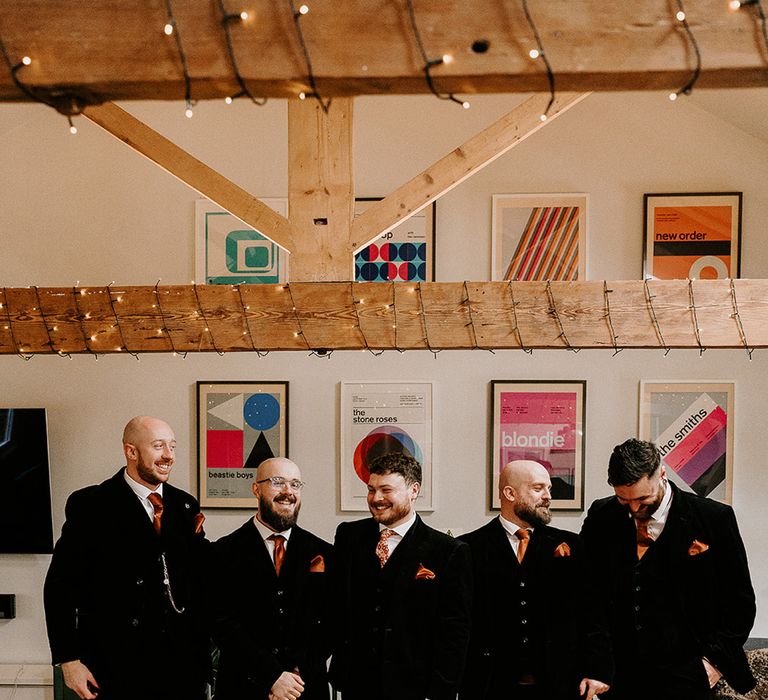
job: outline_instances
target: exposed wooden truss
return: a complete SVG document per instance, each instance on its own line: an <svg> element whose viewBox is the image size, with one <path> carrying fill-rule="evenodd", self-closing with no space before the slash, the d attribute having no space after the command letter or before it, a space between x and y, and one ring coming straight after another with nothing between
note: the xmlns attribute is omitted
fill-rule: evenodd
<svg viewBox="0 0 768 700"><path fill-rule="evenodd" d="M0 34L13 63L28 54L34 62L20 71L19 77L31 86L79 94L99 101L135 99L184 99L184 80L174 39L164 35L165 3L159 0L0 0ZM678 5L662 0L530 0L530 8L557 78L558 89L567 91L675 89L685 84L694 65L694 54L680 23L674 17ZM427 92L420 58L408 19L405 0L346 0L339 2L308 2L311 11L300 19L319 91L324 97ZM433 72L438 90L461 93L542 91L548 88L541 61L531 61L527 52L535 45L520 2L492 0L413 0L417 20L430 58L453 54L454 62L436 67ZM240 73L255 96L291 98L308 89L306 67L288 0L225 0L228 12L250 11L249 20L232 25L233 44ZM699 0L686 3L687 20L700 46L703 63L699 87L748 87L768 84L767 56L754 6L730 13L725 0ZM173 0L174 14L188 61L194 99L221 98L239 92L226 47L218 4L213 0ZM25 100L5 70L0 70L0 99ZM479 38L490 42L487 53L474 53L471 46Z"/></svg>
<svg viewBox="0 0 768 700"><path fill-rule="evenodd" d="M194 352L373 350L509 349L648 348L661 349L768 348L768 280L711 281L534 282L398 283L293 283L289 285L157 286L74 288L3 288L0 312L0 354L36 354Z"/></svg>

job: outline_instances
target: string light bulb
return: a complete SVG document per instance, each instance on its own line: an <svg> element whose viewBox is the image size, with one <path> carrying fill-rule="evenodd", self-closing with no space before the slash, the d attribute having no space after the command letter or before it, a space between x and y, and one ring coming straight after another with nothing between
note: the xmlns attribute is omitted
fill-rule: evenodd
<svg viewBox="0 0 768 700"><path fill-rule="evenodd" d="M674 102L675 101L677 100L678 96L679 95L675 92L673 92L669 94L669 100Z"/></svg>
<svg viewBox="0 0 768 700"><path fill-rule="evenodd" d="M681 22L683 22L686 18L686 13L682 11L678 11L676 14L676 19Z"/></svg>
<svg viewBox="0 0 768 700"><path fill-rule="evenodd" d="M540 55L540 53L538 49L531 49L529 52L529 57L534 60L538 58Z"/></svg>
<svg viewBox="0 0 768 700"><path fill-rule="evenodd" d="M539 118L541 122L545 122L548 118L547 114L543 113L542 113Z"/></svg>
<svg viewBox="0 0 768 700"><path fill-rule="evenodd" d="M306 98L306 93L303 91L298 94L300 100L305 100Z"/></svg>
<svg viewBox="0 0 768 700"><path fill-rule="evenodd" d="M467 110L470 109L471 105L470 102L466 101L463 101L462 104L463 109Z"/></svg>
<svg viewBox="0 0 768 700"><path fill-rule="evenodd" d="M173 33L174 29L173 30L173 25L170 23L166 23L163 30L165 35L170 37Z"/></svg>
<svg viewBox="0 0 768 700"><path fill-rule="evenodd" d="M240 19L243 21L247 21L249 18L249 13L246 11L242 11L240 14Z"/></svg>
<svg viewBox="0 0 768 700"><path fill-rule="evenodd" d="M191 105L188 105L185 111L185 116L189 119L191 119L194 115L193 109L192 109Z"/></svg>
<svg viewBox="0 0 768 700"><path fill-rule="evenodd" d="M227 96L225 99L225 104L230 105L233 103L233 99L231 96Z"/></svg>
<svg viewBox="0 0 768 700"><path fill-rule="evenodd" d="M447 64L451 64L454 60L454 58L452 54L445 53L442 57L442 62L447 65Z"/></svg>
<svg viewBox="0 0 768 700"><path fill-rule="evenodd" d="M305 4L303 4L299 7L298 12L301 15L306 15L309 11L309 7Z"/></svg>
<svg viewBox="0 0 768 700"><path fill-rule="evenodd" d="M25 55L22 59L21 61L23 65L27 66L31 65L32 61L30 57Z"/></svg>

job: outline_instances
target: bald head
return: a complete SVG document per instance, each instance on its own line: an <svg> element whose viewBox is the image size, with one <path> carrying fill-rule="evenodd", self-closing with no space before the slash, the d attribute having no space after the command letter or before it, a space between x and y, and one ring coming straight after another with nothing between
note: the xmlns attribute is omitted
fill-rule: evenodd
<svg viewBox="0 0 768 700"><path fill-rule="evenodd" d="M282 532L292 527L296 524L301 504L301 489L290 485L296 482L301 482L301 472L298 466L292 461L283 457L276 457L265 460L259 464L252 489L258 503L258 512L256 517L265 525L276 532ZM273 484L273 480L279 480L277 485Z"/></svg>
<svg viewBox="0 0 768 700"><path fill-rule="evenodd" d="M123 430L123 448L126 459L126 471L133 480L153 490L159 485L168 480L175 458L176 440L172 428L163 420L148 416L137 416L130 420Z"/></svg>
<svg viewBox="0 0 768 700"><path fill-rule="evenodd" d="M548 524L551 520L550 506L551 496L551 480L547 469L539 463L531 460L516 460L506 464L500 475L499 488L502 517L522 527L531 527Z"/></svg>

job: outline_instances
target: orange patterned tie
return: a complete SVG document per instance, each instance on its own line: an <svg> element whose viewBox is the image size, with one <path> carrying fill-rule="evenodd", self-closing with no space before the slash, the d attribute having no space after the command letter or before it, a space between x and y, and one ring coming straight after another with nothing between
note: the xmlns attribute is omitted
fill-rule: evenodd
<svg viewBox="0 0 768 700"><path fill-rule="evenodd" d="M164 508L161 495L156 492L153 492L148 495L148 499L152 505L154 511L153 526L157 534L159 535L161 531L161 521Z"/></svg>
<svg viewBox="0 0 768 700"><path fill-rule="evenodd" d="M648 520L637 520L637 556L639 561L647 551L649 547L654 541L651 537L648 530Z"/></svg>
<svg viewBox="0 0 768 700"><path fill-rule="evenodd" d="M277 576L279 576L285 555L285 537L278 534L274 534L269 537L274 543L274 564Z"/></svg>
<svg viewBox="0 0 768 700"><path fill-rule="evenodd" d="M527 549L530 537L530 532L526 529L518 529L515 534L519 541L517 553L517 558L519 563L522 563Z"/></svg>
<svg viewBox="0 0 768 700"><path fill-rule="evenodd" d="M385 529L380 532L380 537L375 550L381 566L383 568L389 557L389 550L387 545L387 541L391 536L395 534L395 531L390 529Z"/></svg>

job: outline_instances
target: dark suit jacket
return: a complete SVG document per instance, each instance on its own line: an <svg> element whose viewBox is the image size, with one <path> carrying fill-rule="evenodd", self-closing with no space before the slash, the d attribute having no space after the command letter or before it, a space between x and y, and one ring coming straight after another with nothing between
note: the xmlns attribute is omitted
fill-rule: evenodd
<svg viewBox="0 0 768 700"><path fill-rule="evenodd" d="M471 601L471 576L469 546L429 527L418 517L382 569L375 554L380 526L372 519L343 523L337 528L335 544L334 593L338 596L335 607L337 630L331 668L332 682L346 700L361 698L381 700L454 700L464 667L469 634Z"/></svg>
<svg viewBox="0 0 768 700"><path fill-rule="evenodd" d="M89 668L101 687L100 700L134 697L158 698L174 689L179 697L201 697L207 675L208 644L200 624L196 581L201 553L205 543L203 533L195 534L195 517L200 508L193 497L167 483L163 486L164 511L161 537L156 534L145 510L124 479L123 471L98 485L73 492L66 505L66 520L53 554L44 589L45 614L53 663L79 659ZM173 611L165 591L160 554L165 552L173 597L182 614Z"/></svg>
<svg viewBox="0 0 768 700"><path fill-rule="evenodd" d="M614 496L598 500L590 508L582 532L590 563L591 579L596 585L595 594L604 604L603 624L610 633L617 667L617 683L638 665L632 658L639 633L654 635L652 659L642 662L651 667L683 663L693 658L705 657L720 670L733 688L743 693L755 686L743 649L754 621L756 609L745 550L733 511L729 506L682 491L672 484L673 498L664 530L638 564L636 553L636 526ZM664 614L655 616L648 606L649 601L655 610L663 606ZM644 630L650 619L653 629Z"/></svg>
<svg viewBox="0 0 768 700"><path fill-rule="evenodd" d="M502 524L495 518L479 529L460 537L471 547L474 582L473 622L465 680L459 696L461 700L495 700L511 693L517 680L524 675L535 675L545 697L551 700L579 697L578 686L582 677L599 678L604 671L587 652L590 642L586 634L583 597L584 559L579 537L574 533L547 526L535 527L522 564L518 562Z"/></svg>
<svg viewBox="0 0 768 700"><path fill-rule="evenodd" d="M215 642L221 651L215 693L216 700L267 700L271 686L283 671L298 671L306 684L301 700L329 699L326 664L330 651L330 633L328 627L330 579L332 552L331 545L300 527L293 526L278 579L271 557L253 521L249 519L244 525L212 545L212 571L214 579L211 598L214 614L213 629Z"/></svg>

